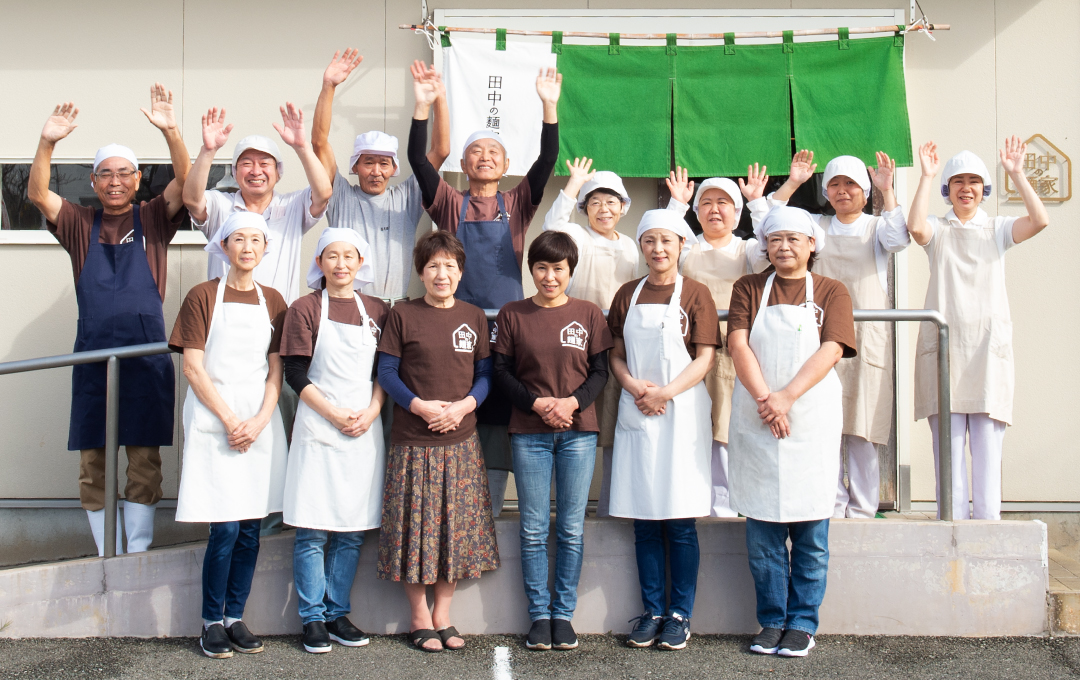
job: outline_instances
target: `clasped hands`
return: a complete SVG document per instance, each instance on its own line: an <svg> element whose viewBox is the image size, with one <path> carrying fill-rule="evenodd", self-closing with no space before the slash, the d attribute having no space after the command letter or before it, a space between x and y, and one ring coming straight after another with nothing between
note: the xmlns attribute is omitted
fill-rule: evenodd
<svg viewBox="0 0 1080 680"><path fill-rule="evenodd" d="M540 416L546 425L555 429L567 429L573 424L573 413L580 407L576 397L571 396L567 398L539 397L534 401L532 410Z"/></svg>
<svg viewBox="0 0 1080 680"><path fill-rule="evenodd" d="M460 424L465 415L475 410L477 406L475 398L468 395L466 398L455 402L436 400L425 401L415 397L409 407L410 412L423 418L428 424L428 429L441 434L455 430Z"/></svg>
<svg viewBox="0 0 1080 680"><path fill-rule="evenodd" d="M369 430L373 422L380 414L380 409L368 406L368 408L354 410L346 408L332 407L329 420L344 436L359 437Z"/></svg>
<svg viewBox="0 0 1080 680"><path fill-rule="evenodd" d="M791 428L787 415L795 400L786 391L782 390L778 392L772 392L757 398L759 416L764 424L768 426L776 439L783 439L790 436Z"/></svg>
<svg viewBox="0 0 1080 680"><path fill-rule="evenodd" d="M250 419L241 421L239 417L234 414L222 421L228 434L229 449L245 453L250 449L270 420L258 415Z"/></svg>
<svg viewBox="0 0 1080 680"><path fill-rule="evenodd" d="M630 383L626 388L635 399L635 404L644 415L649 416L666 414L666 406L672 397L667 391L666 386L662 387L646 380L631 379Z"/></svg>

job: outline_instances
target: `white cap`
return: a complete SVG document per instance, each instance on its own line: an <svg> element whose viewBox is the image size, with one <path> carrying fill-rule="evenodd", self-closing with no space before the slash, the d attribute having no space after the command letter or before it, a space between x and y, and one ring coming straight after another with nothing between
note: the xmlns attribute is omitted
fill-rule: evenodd
<svg viewBox="0 0 1080 680"><path fill-rule="evenodd" d="M240 140L235 147L232 159L232 168L235 176L237 163L242 153L248 150L252 149L266 153L272 156L277 162L277 168L279 179L283 174L283 159L279 148L275 142L269 138L261 135L250 135Z"/></svg>
<svg viewBox="0 0 1080 680"><path fill-rule="evenodd" d="M984 184L983 191L983 198L991 196L992 186L992 179L986 166L982 160L972 152L964 150L949 159L944 165L941 176L941 194L947 204L952 205L949 195L948 184L952 177L961 174L978 174L982 179Z"/></svg>
<svg viewBox="0 0 1080 680"><path fill-rule="evenodd" d="M756 231L755 236L763 249L767 250L767 239L769 235L776 232L789 231L804 234L815 239L815 253L823 252L825 245L825 233L815 216L804 210L788 206L774 206L767 214Z"/></svg>
<svg viewBox="0 0 1080 680"><path fill-rule="evenodd" d="M356 174L354 168L360 156L364 154L369 154L392 157L395 169L393 176L397 176L400 172L400 167L398 162L397 153L399 146L398 138L380 131L369 131L356 137L354 141L354 147L349 164L350 174Z"/></svg>
<svg viewBox="0 0 1080 680"><path fill-rule="evenodd" d="M580 199L577 205L578 210L582 213L586 212L585 202L589 194L598 189L605 189L619 196L623 202L621 215L627 214L630 206L631 200L621 178L616 173L609 171L597 171L593 178L584 184L578 194Z"/></svg>
<svg viewBox="0 0 1080 680"><path fill-rule="evenodd" d="M462 149L462 157L464 157L467 150L471 145L477 141L484 139L492 139L501 145L506 154L506 146L501 137L497 132L485 129L474 132L468 137Z"/></svg>
<svg viewBox="0 0 1080 680"><path fill-rule="evenodd" d="M122 158L131 162L135 170L138 170L139 166L137 158L132 150L128 147L117 144L110 144L97 150L93 164L93 171L96 173L98 166L108 158L117 157Z"/></svg>
<svg viewBox="0 0 1080 680"><path fill-rule="evenodd" d="M667 229L686 239L684 247L688 247L697 243L696 237L684 219L676 211L665 209L653 209L645 212L637 228L636 238L639 242L644 233L652 229Z"/></svg>
<svg viewBox="0 0 1080 680"><path fill-rule="evenodd" d="M824 171L822 183L822 195L828 199L827 187L829 182L836 176L846 176L860 185L869 201L871 184L866 165L857 157L846 155L834 158L827 165Z"/></svg>
<svg viewBox="0 0 1080 680"><path fill-rule="evenodd" d="M350 228L327 228L321 234L307 274L306 282L309 288L316 290L320 289L320 283L325 275L319 266L317 259L330 244L337 242L346 242L355 246L363 262L353 282L353 288L358 291L364 284L374 282L374 270L369 256L370 250L368 243L354 230Z"/></svg>
<svg viewBox="0 0 1080 680"><path fill-rule="evenodd" d="M206 252L223 260L226 264L230 264L230 259L220 243L237 230L248 228L258 229L262 231L265 237L267 244L263 255L270 251L270 243L271 239L266 220L262 215L248 211L237 211L232 213L228 217L215 233L204 248Z"/></svg>
<svg viewBox="0 0 1080 680"><path fill-rule="evenodd" d="M696 214L700 199L706 190L711 188L715 188L719 189L728 195L734 205L736 216L740 215L743 207L743 197L737 184L733 181L727 178L721 178L715 177L704 180L698 187L692 207Z"/></svg>

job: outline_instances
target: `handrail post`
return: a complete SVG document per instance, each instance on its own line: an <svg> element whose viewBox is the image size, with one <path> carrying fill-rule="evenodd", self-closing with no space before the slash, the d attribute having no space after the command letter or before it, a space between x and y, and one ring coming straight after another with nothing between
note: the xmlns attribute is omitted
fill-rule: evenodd
<svg viewBox="0 0 1080 680"><path fill-rule="evenodd" d="M104 557L109 558L116 557L117 521L117 508L118 482L117 478L118 456L119 369L119 361L116 356L110 356L107 361L106 399L105 468L105 506Z"/></svg>
<svg viewBox="0 0 1080 680"><path fill-rule="evenodd" d="M939 483L938 494L938 511L941 521L953 521L953 497L951 434L951 384L949 350L949 326L941 320L938 324L938 476Z"/></svg>

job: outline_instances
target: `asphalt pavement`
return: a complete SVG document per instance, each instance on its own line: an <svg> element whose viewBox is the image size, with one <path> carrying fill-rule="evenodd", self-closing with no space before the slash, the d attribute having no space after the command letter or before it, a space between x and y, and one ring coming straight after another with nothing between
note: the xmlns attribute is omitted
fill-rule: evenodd
<svg viewBox="0 0 1080 680"><path fill-rule="evenodd" d="M195 639L153 639L0 640L0 678L85 678L93 680L122 679L227 679L300 678L319 680L388 678L518 680L538 678L616 680L771 678L899 679L912 680L935 678L963 679L1020 678L1037 680L1080 677L1080 638L947 638L822 636L808 658L794 660L748 653L748 636L695 636L685 650L668 653L653 649L633 650L625 647L622 635L582 635L579 649L567 652L529 652L520 636L467 636L466 650L428 654L410 647L403 636L374 636L370 645L362 648L335 647L331 653L316 655L304 653L297 637L266 637L266 652L218 660L203 657Z"/></svg>

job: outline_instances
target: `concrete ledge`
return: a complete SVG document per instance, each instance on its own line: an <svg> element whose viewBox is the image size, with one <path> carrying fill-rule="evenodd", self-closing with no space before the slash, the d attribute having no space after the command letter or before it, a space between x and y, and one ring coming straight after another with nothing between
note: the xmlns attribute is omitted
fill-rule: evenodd
<svg viewBox="0 0 1080 680"><path fill-rule="evenodd" d="M856 634L991 636L1044 634L1048 628L1046 526L1040 522L926 522L899 520L834 520L831 527L829 584L821 615L821 633ZM205 542L106 560L91 558L0 571L0 623L5 637L196 636L200 628L201 568ZM589 519L586 523L585 555L574 627L581 633L625 632L627 620L641 613L631 521ZM696 633L748 633L757 631L753 583L748 569L743 520L701 520L698 525L702 556L693 624ZM454 600L454 624L464 633L525 633L529 626L522 584L517 519L506 518L496 521L502 567L475 581L462 581ZM264 539L245 619L257 634L297 634L301 630L292 578L292 532ZM377 633L401 633L409 626L408 608L400 585L375 579L378 533L369 531L352 594L353 621L364 630Z"/></svg>

